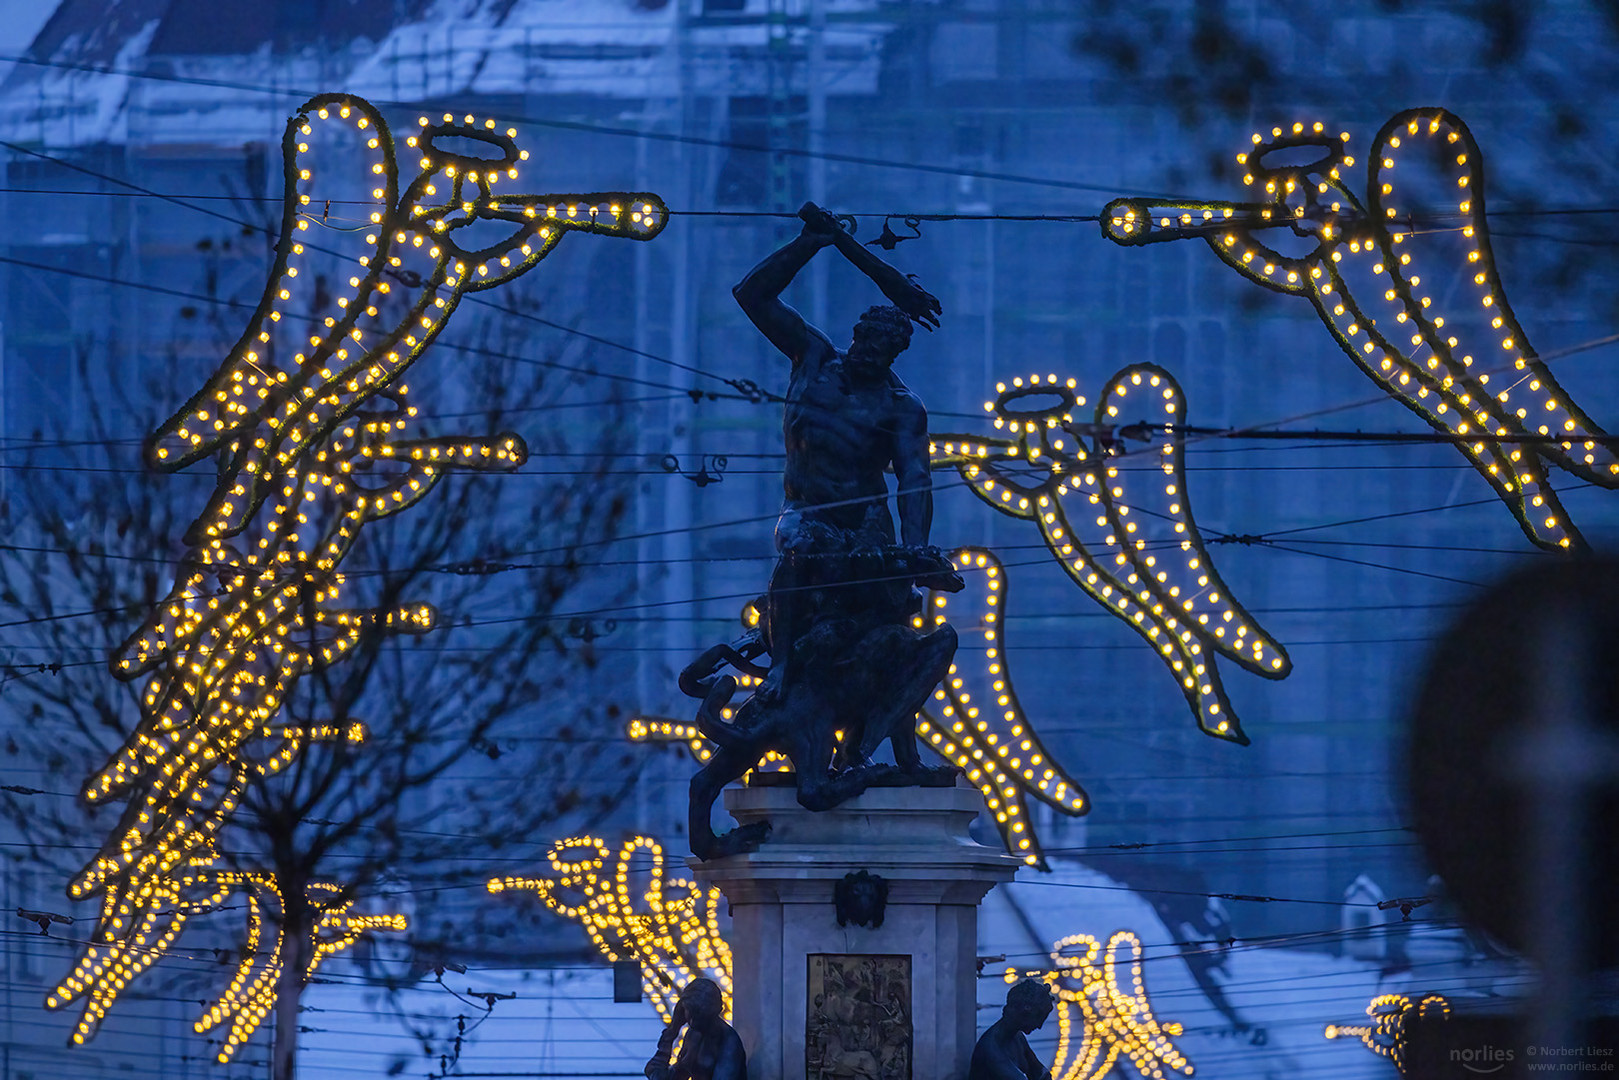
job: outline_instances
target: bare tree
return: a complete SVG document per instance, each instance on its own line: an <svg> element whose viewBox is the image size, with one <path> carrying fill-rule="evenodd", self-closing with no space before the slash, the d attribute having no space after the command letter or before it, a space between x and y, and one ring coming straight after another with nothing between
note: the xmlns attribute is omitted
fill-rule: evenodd
<svg viewBox="0 0 1619 1080"><path fill-rule="evenodd" d="M382 985L396 988L490 950L490 936L520 913L476 905L489 865L465 858L551 838L589 824L614 807L633 781L633 755L619 748L615 705L588 691L596 658L591 620L562 613L613 605L628 586L591 568L592 543L611 537L623 521L631 488L621 469L627 406L605 381L588 378L588 355L564 358L518 359L524 322L511 316L483 320L479 338L454 355L455 379L443 379L451 430L521 431L530 448L531 475L454 475L415 509L366 530L345 565L347 602L382 612L427 602L440 614L434 633L365 637L341 664L311 669L288 697L277 724L329 736L307 743L286 769L249 789L216 846L229 865L244 874L273 873L273 894L249 885L183 944L232 940L241 973L271 953L272 940L249 944L240 908L271 923L285 949L275 990L275 1075L291 1078L296 1060L299 1002L319 942L340 936L328 914L410 902L410 918L391 966L362 945L355 956ZM142 468L139 444L185 392L145 377L95 370L86 346L78 362L85 385L98 387L73 430L43 428L7 493L11 543L0 550L0 619L9 622L4 706L14 717L4 753L42 771L59 791L74 789L118 751L140 718L143 683L114 680L105 664L145 612L168 595L185 549L180 536L209 492L209 468L163 477ZM0 809L28 845L23 856L64 884L85 861L77 848L108 833L114 811L26 790L7 792ZM181 352L222 354L226 299L180 312L171 368L189 367ZM215 238L198 245L205 261L230 257L230 241ZM539 309L531 295L507 292L505 303L517 316ZM211 298L219 275L210 268L204 286ZM428 1054L435 1032L417 1031Z"/></svg>

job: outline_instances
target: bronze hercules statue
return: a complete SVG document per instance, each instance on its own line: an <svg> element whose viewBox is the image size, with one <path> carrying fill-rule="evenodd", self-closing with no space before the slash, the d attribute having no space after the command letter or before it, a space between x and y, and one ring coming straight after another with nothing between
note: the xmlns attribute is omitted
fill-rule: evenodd
<svg viewBox="0 0 1619 1080"><path fill-rule="evenodd" d="M801 234L754 267L732 291L751 321L792 364L784 411L784 503L775 533L778 558L756 626L731 643L713 646L681 673L681 691L701 701L695 722L716 752L691 781L690 836L693 853L703 860L754 849L770 831L762 822L716 837L708 820L718 793L773 750L791 759L803 807L826 810L872 787L953 783L954 768L923 766L914 735L915 715L949 669L958 640L948 624L922 634L911 625L924 600L918 588L957 592L964 585L948 558L929 543L932 509L927 413L921 401L890 369L909 344L913 321L935 328L941 308L936 298L856 241L827 211L806 203ZM779 296L815 253L833 246L877 285L893 304L873 307L859 317L848 348L839 349ZM738 687L727 667L763 680L727 721L722 714ZM895 472L899 529L896 537L885 470ZM894 764L873 762L871 756L885 739L891 742Z"/></svg>

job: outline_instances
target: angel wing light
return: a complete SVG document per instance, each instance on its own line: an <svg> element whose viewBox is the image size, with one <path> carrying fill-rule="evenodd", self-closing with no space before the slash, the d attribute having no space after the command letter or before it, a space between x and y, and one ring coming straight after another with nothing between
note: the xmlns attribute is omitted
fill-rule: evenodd
<svg viewBox="0 0 1619 1080"><path fill-rule="evenodd" d="M147 441L147 460L165 471L216 458L220 478L208 503L190 527L172 591L112 659L112 674L125 682L147 677L140 720L126 742L82 788L90 804L126 799L119 827L68 887L74 899L102 896L99 923L79 962L46 999L52 1009L85 1000L73 1040L89 1039L120 993L173 943L188 919L216 910L235 892L247 893L252 954L198 1029L228 1024L220 1061L225 1061L268 1013L280 969L308 971L368 929L404 929L401 916L350 916L337 885L310 885L303 905L317 913L303 933L261 942L266 910L285 907L273 873L221 868L216 841L248 789L286 767L315 740L364 743L363 726L300 727L276 721L301 676L342 661L370 634L428 632L436 616L426 604L376 611L344 607L342 563L366 525L415 505L449 471L516 469L528 452L519 436L406 437L416 413L401 377L434 340L464 295L508 281L534 267L570 231L649 240L667 221L663 204L653 194L501 195L494 191L528 155L490 122L422 120L405 153L414 164L402 195L394 141L380 113L361 99L339 94L314 97L289 121L284 138L284 217L270 278L244 333L206 385ZM364 205L359 229L330 232L332 245L306 250L304 233L328 220L331 202ZM347 276L347 287L328 288L313 268L337 265ZM318 124L338 149L330 167L313 143Z"/></svg>
<svg viewBox="0 0 1619 1080"><path fill-rule="evenodd" d="M1218 654L1265 678L1283 679L1292 668L1286 652L1235 599L1216 570L1193 517L1186 487L1181 439L1174 431L1186 423L1185 398L1175 380L1160 367L1143 364L1124 368L1107 383L1093 425L1076 422L1073 414L1084 404L1075 379L1036 374L997 385L997 398L984 406L1005 436L932 434L932 467L957 469L974 493L999 512L1034 523L1049 551L1079 588L1141 635L1170 668L1201 729L1216 737L1247 745L1248 740L1224 690L1214 659ZM1126 452L1108 434L1122 429L1144 441L1145 449Z"/></svg>
<svg viewBox="0 0 1619 1080"><path fill-rule="evenodd" d="M1324 1028L1325 1039L1356 1038L1369 1050L1392 1061L1401 1073L1405 1072L1405 1054L1409 1034L1405 1028L1409 1021L1426 1019L1431 1015L1440 1019L1449 1018L1450 1004L1441 994L1430 993L1415 1001L1405 995L1391 993L1377 996L1365 1008L1370 1023L1353 1025L1330 1024Z"/></svg>
<svg viewBox="0 0 1619 1080"><path fill-rule="evenodd" d="M961 770L979 788L1009 852L1045 869L1044 854L1027 808L1030 797L1067 816L1081 816L1090 810L1089 796L1044 747L1018 700L1003 639L1009 584L1000 560L986 548L964 548L952 553L969 587L956 595L934 592L926 609L935 626L950 621L962 638L945 682L934 693L932 705L918 714L917 733L924 743ZM919 630L929 615L916 617Z"/></svg>
<svg viewBox="0 0 1619 1080"><path fill-rule="evenodd" d="M1105 943L1090 934L1074 934L1053 944L1050 972L1021 972L1009 967L1003 977L1009 985L1025 975L1050 982L1056 998L1058 1044L1051 1075L1059 1080L1102 1080L1122 1058L1128 1060L1140 1076L1160 1078L1170 1071L1192 1076L1194 1067L1173 1041L1184 1032L1181 1024L1157 1020L1148 998L1142 969L1143 949L1139 938L1127 929L1114 932Z"/></svg>
<svg viewBox="0 0 1619 1080"><path fill-rule="evenodd" d="M717 886L705 890L691 879L665 877L663 847L654 839L642 836L624 842L615 852L601 839L582 835L555 843L548 854L551 877L506 877L489 880L488 892L531 891L539 894L551 911L583 924L596 948L610 960L637 960L643 973L643 987L665 1024L669 1022L680 992L694 977L707 976L719 984L725 995L727 1020L730 1016L732 985L732 950L719 934L718 914L724 898ZM648 873L645 886L630 887L630 876Z"/></svg>
<svg viewBox="0 0 1619 1080"><path fill-rule="evenodd" d="M1548 480L1548 466L1557 466L1594 485L1619 488L1619 463L1604 432L1572 401L1531 345L1504 292L1490 241L1485 208L1483 155L1463 121L1441 108L1402 111L1385 124L1370 146L1364 203L1349 188L1349 133L1330 134L1320 122L1252 135L1252 147L1236 156L1255 201L1164 202L1135 196L1110 202L1100 219L1104 236L1126 246L1201 237L1227 265L1266 289L1309 298L1338 346L1383 390L1451 439L1506 504L1531 542L1550 551L1583 547L1584 543ZM1308 164L1280 164L1302 150L1320 155ZM1443 202L1457 209L1431 221L1428 209Z"/></svg>

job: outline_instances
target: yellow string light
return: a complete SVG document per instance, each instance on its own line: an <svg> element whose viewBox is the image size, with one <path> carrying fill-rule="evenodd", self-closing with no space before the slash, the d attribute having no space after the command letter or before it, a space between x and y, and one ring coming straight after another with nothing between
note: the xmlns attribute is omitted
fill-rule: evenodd
<svg viewBox="0 0 1619 1080"><path fill-rule="evenodd" d="M284 139L284 217L270 278L248 326L209 382L148 440L148 462L169 472L208 458L219 462L218 486L184 538L189 548L170 592L113 658L112 673L124 682L146 678L139 723L119 751L82 788L90 804L127 800L120 827L68 886L74 900L102 896L98 928L71 972L46 998L52 1009L85 1000L73 1040L86 1042L127 984L171 946L189 917L217 909L235 892L247 895L249 945L225 994L198 1022L198 1032L224 1025L223 1062L269 1014L287 945L278 928L286 899L273 873L221 870L215 842L249 788L288 767L311 741L365 745L365 725L352 721L299 727L276 720L301 676L342 662L368 635L428 632L437 618L425 603L380 612L343 607L345 579L339 568L365 525L411 507L451 470L510 471L527 461L527 448L517 435L407 438L404 431L418 413L401 378L437 336L464 294L506 283L536 265L569 231L650 240L668 221L662 201L652 194L496 195L492 187L527 159L510 130L423 121L407 144L421 161L401 194L394 138L374 107L348 94L314 97L289 121ZM313 211L315 126L364 147L344 161L374 182L365 251L324 319L309 325L293 314ZM402 915L352 915L336 884L309 884L304 900L315 912L308 972L369 930L404 930ZM510 226L490 244L462 246L472 224ZM489 159L440 149L436 140L453 137L495 151Z"/></svg>
<svg viewBox="0 0 1619 1080"><path fill-rule="evenodd" d="M1375 996L1365 1009L1372 1023L1361 1025L1327 1025L1323 1032L1325 1039L1358 1038L1367 1049L1381 1056L1390 1058L1403 1074L1405 1067L1405 1052L1408 1035L1406 1024L1410 1018L1425 1018L1432 1014L1442 1019L1450 1016L1449 1002L1440 994L1429 994L1415 1001L1404 995L1391 993Z"/></svg>
<svg viewBox="0 0 1619 1080"><path fill-rule="evenodd" d="M1128 246L1197 237L1241 275L1272 290L1309 299L1339 346L1378 386L1441 433L1455 437L1458 448L1503 500L1533 544L1552 551L1581 547L1583 542L1548 481L1548 463L1601 487L1619 487L1619 460L1600 438L1604 432L1570 398L1534 351L1506 297L1489 239L1484 197L1483 154L1463 121L1444 109L1415 109L1394 115L1372 141L1364 204L1347 186L1349 133L1332 134L1319 122L1257 133L1237 159L1257 202L1161 202L1140 198L1117 199L1104 208L1101 230L1113 241ZM1395 174L1438 179L1457 196L1456 227L1418 228L1413 221L1414 203L1397 197ZM1266 228L1280 228L1311 243L1303 254L1284 254L1258 238ZM1320 154L1308 164L1277 164L1266 155L1295 156L1301 148ZM1429 265L1442 279L1422 283ZM1511 441L1518 436L1539 437L1537 442Z"/></svg>
<svg viewBox="0 0 1619 1080"><path fill-rule="evenodd" d="M638 717L633 718L626 724L625 735L633 742L677 742L683 744L698 763L706 763L712 756L712 746L701 734L695 724L658 717ZM740 781L747 783L753 772L792 772L791 760L784 754L771 749L765 753L751 770L743 774ZM757 688L763 680L738 671L734 676L740 689L749 690ZM759 617L751 602L744 610L743 620L748 625L756 625ZM729 705L720 710L721 718L728 721L734 717L735 709ZM840 742L843 734L838 732L834 734Z"/></svg>
<svg viewBox="0 0 1619 1080"><path fill-rule="evenodd" d="M1002 977L1009 986L1025 976L1048 981L1056 997L1055 1011L1059 1025L1057 1050L1051 1073L1058 1080L1102 1080L1121 1059L1128 1061L1141 1077L1163 1080L1167 1071L1192 1076L1194 1067L1173 1041L1184 1033L1180 1023L1162 1022L1153 1014L1144 983L1141 942L1131 931L1118 930L1104 944L1096 937L1079 933L1062 939L1051 948L1052 971L1021 972L1009 966Z"/></svg>
<svg viewBox="0 0 1619 1080"><path fill-rule="evenodd" d="M1226 694L1214 658L1218 654L1267 679L1284 679L1292 669L1287 653L1236 600L1214 566L1191 512L1181 438L1163 428L1186 425L1185 394L1167 371L1141 363L1124 369L1108 381L1094 419L1108 431L1124 424L1144 424L1140 436L1157 444L1120 463L1110 445L1089 445L1074 416L1084 401L1073 378L1034 374L997 384L997 398L984 404L1003 436L933 434L930 449L933 469L955 468L978 497L1000 513L1034 522L1049 552L1072 580L1102 606L1137 632L1169 668L1203 732L1246 745L1248 740Z"/></svg>
<svg viewBox="0 0 1619 1080"><path fill-rule="evenodd" d="M549 910L583 925L599 952L609 960L636 960L641 967L644 989L662 1019L668 1024L680 992L694 977L709 977L723 989L728 1021L732 996L732 952L719 933L718 917L724 899L717 886L706 890L689 878L665 876L663 848L656 840L642 835L624 842L615 853L602 839L582 835L557 842L549 851L550 877L504 877L488 881L488 892L531 891L539 894ZM645 885L632 885L630 878L646 873Z"/></svg>
<svg viewBox="0 0 1619 1080"><path fill-rule="evenodd" d="M983 635L967 632L945 679L917 719L917 733L922 742L958 768L982 793L1007 850L1031 865L1045 866L1044 855L1027 809L1030 796L1067 816L1081 816L1091 809L1087 792L1054 759L1039 739L1018 700L1005 650L1003 633L1009 584L1000 560L989 549L969 547L952 552L952 559L963 571L969 587L954 597L936 591L916 624L944 625L948 615L965 608L965 615L951 620L960 628L980 627Z"/></svg>

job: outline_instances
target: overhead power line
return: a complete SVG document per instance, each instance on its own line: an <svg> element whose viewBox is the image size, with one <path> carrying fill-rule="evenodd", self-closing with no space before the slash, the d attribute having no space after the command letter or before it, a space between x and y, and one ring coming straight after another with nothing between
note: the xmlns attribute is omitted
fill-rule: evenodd
<svg viewBox="0 0 1619 1080"><path fill-rule="evenodd" d="M529 313L509 309L482 297L468 296L469 303L526 320L692 374L726 383L742 398L756 404L766 401L786 403L786 397L763 390L753 379L724 376ZM280 234L260 225L190 203L179 197L157 192L127 180L49 154L0 139L0 146L65 167L271 237ZM1210 428L1203 434L1193 434L1188 444L1211 438L1266 437L1259 433L1276 426L1384 402L1386 393L1344 404L1313 410L1285 419L1251 424L1241 428ZM1537 354L1542 362L1558 359L1619 341L1619 334L1611 334L1566 348ZM667 384L650 383L633 377L589 370L580 373L601 377L625 379L664 389L683 389ZM1435 435L1425 438L1413 435L1401 441L1452 441L1450 436ZM101 278L109 283L162 291L161 287ZM244 302L201 297L202 302L244 307ZM978 414L957 414L934 410L933 416L981 419ZM313 245L314 250L342 259L350 259L345 253ZM1529 438L1515 439L1483 437L1482 442L1533 441ZM25 264L35 268L59 273L62 269L41 264ZM525 359L521 362L558 366L550 362ZM1143 451L1125 451L1116 458L1138 455ZM699 391L686 391L698 400ZM726 395L705 394L711 398ZM483 351L462 347L464 351Z"/></svg>
<svg viewBox="0 0 1619 1080"><path fill-rule="evenodd" d="M192 204L181 198L153 191L126 179L98 171L57 156L28 148L5 140L0 140L0 146L97 178L278 240L280 231L205 207ZM518 312L481 297L470 295L464 298L466 302L505 314L522 317L554 329L634 354L664 365L730 384L741 392L746 392L737 380L709 372L529 313ZM221 298L184 294L187 298L214 305L256 310L255 305ZM314 250L347 261L354 261L348 254L318 245L305 244ZM102 278L113 283L138 288L161 290L161 287ZM27 264L33 268L54 271L60 268L39 264ZM661 388L682 389L664 384L650 383ZM477 352L482 351L462 346L462 351ZM551 366L548 361L524 361ZM637 382L641 381L629 376L618 376ZM75 272L74 276L82 276L82 272Z"/></svg>
<svg viewBox="0 0 1619 1080"><path fill-rule="evenodd" d="M1044 177L1038 177L958 166L945 166L826 151L779 147L666 132L659 132L510 113L496 113L499 120L539 127L673 144L690 145L769 155L773 154L808 159L953 177L966 177L1112 195L1122 188ZM315 89L280 88L224 80L136 71L103 65L39 59L30 56L0 54L0 62L152 81L193 85L299 100L310 98L330 88ZM422 102L369 98L373 105L415 110L421 107Z"/></svg>
<svg viewBox="0 0 1619 1080"><path fill-rule="evenodd" d="M1373 568L1481 587L1482 583L1368 560L1359 560L1285 547L1276 539L1303 532L1387 519L1466 508L1495 502L1490 498L1481 499L1287 529L1256 535L1214 535L1204 538L1209 544L1233 544L1278 550ZM557 621L594 616L617 616L624 613L725 601L747 600L758 596L758 589L743 592L652 602L618 604L576 611L483 619L449 617L444 630L525 621ZM657 530L581 542L560 547L512 553L510 559L572 553L584 547L598 547L623 542L653 539L775 520L779 514L772 512L674 529ZM134 604L119 608L90 610L33 617L0 623L1 628L127 612L144 608L146 604ZM594 563L551 564L501 561L489 561L477 569L476 577L513 571L599 565ZM1052 561L1048 553L1028 559L1005 563L1006 568L1047 565ZM423 565L408 568L413 571L463 573L456 567L473 564ZM1400 545L1366 542L1367 547L1396 547ZM1448 551L1472 550L1435 545L1433 549ZM831 506L870 501L864 498L826 505ZM349 572L356 576L365 576L374 572L360 570ZM141 558L107 553L106 558ZM1161 545L1178 546L1178 542L1166 540ZM1354 642L1331 642L1323 644L1349 644ZM714 559L692 560L711 563ZM1021 545L1032 550L1035 545Z"/></svg>

